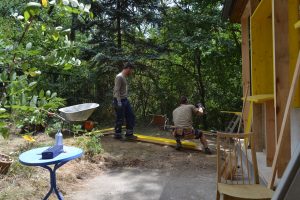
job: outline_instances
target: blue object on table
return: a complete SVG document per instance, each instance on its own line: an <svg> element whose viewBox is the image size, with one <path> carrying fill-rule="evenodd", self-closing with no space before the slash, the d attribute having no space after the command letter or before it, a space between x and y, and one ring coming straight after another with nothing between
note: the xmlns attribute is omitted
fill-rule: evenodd
<svg viewBox="0 0 300 200"><path fill-rule="evenodd" d="M63 198L62 194L58 191L56 183L56 170L68 162L74 159L81 157L83 153L83 150L79 148L68 146L63 146L64 152L52 159L42 159L42 152L49 148L50 147L43 147L30 150L23 153L19 156L19 162L23 164L29 166L39 166L49 170L50 174L50 182L51 186L49 191L43 199L43 200L47 200L53 191L54 191L57 196L59 200L63 200ZM53 169L48 165L54 165Z"/></svg>
<svg viewBox="0 0 300 200"><path fill-rule="evenodd" d="M50 147L42 152L42 159L52 159L54 158L64 151L63 149L63 145L55 145L51 147Z"/></svg>

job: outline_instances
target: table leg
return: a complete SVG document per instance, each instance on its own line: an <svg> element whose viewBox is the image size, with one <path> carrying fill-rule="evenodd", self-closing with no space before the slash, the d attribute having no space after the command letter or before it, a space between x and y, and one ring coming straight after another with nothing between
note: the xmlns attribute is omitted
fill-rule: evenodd
<svg viewBox="0 0 300 200"><path fill-rule="evenodd" d="M46 195L43 200L47 200L53 191L54 191L56 195L59 200L63 200L63 198L62 194L58 191L56 183L56 170L62 166L66 163L68 162L60 162L62 163L55 164L53 170L51 167L47 166L40 166L46 169L50 172L50 189L48 193Z"/></svg>

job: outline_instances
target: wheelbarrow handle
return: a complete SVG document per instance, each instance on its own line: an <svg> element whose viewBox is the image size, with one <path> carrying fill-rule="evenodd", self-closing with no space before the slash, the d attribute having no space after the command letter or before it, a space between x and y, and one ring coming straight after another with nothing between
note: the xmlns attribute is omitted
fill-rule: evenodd
<svg viewBox="0 0 300 200"><path fill-rule="evenodd" d="M55 113L47 111L48 110L40 109L43 111L47 113L49 117L56 117L60 119L65 122L66 122L66 119L65 119L61 116Z"/></svg>

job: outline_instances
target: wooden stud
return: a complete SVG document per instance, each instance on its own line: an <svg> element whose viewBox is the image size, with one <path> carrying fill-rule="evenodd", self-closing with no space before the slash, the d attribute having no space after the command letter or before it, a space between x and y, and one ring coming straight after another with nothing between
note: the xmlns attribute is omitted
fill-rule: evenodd
<svg viewBox="0 0 300 200"><path fill-rule="evenodd" d="M244 97L245 97L243 100L243 105L241 114L239 122L238 129L237 133L240 133L240 129L241 127L242 121L244 117L245 105L246 107L247 100L249 89L249 85L247 85L246 92Z"/></svg>
<svg viewBox="0 0 300 200"><path fill-rule="evenodd" d="M275 113L274 102L275 101L271 100L264 103L265 121L265 142L266 158L266 162L268 167L270 167L272 164L275 151L276 140L275 137Z"/></svg>
<svg viewBox="0 0 300 200"><path fill-rule="evenodd" d="M256 152L255 145L251 145L251 152L253 167L254 176L254 180L255 184L259 184L259 176L257 162ZM255 134L253 135L248 136L251 138L249 138L251 142L251 144L255 144Z"/></svg>
<svg viewBox="0 0 300 200"><path fill-rule="evenodd" d="M285 134L288 134L285 131L286 126L288 121L288 117L290 113L290 109L291 103L293 99L295 93L296 85L299 79L300 69L300 52L299 50L297 62L295 70L293 77L291 86L289 92L287 102L285 108L283 119L281 125L278 142L276 146L276 149L274 158L272 166L272 174L271 179L269 182L268 187L271 189L273 189L274 184L275 180L277 164L278 164L279 160L278 158L280 157L280 161L282 159L279 155L282 150L282 148L284 145L284 140Z"/></svg>
<svg viewBox="0 0 300 200"><path fill-rule="evenodd" d="M262 152L264 148L265 144L264 132L263 119L262 104L253 104L253 120L252 129L255 134L256 140L256 144L255 142L256 149L258 152Z"/></svg>
<svg viewBox="0 0 300 200"><path fill-rule="evenodd" d="M244 11L243 15L241 19L241 23L242 41L242 72L243 92L243 97L250 95L251 95L250 90L251 92L250 86L250 57L249 38L249 32L250 28L249 26L250 8L250 4L249 1ZM249 110L249 103L247 102L246 101L243 113L243 120L244 124L247 124L248 118L247 118ZM249 90L248 92L246 91Z"/></svg>
<svg viewBox="0 0 300 200"><path fill-rule="evenodd" d="M282 123L284 115L287 99L289 92L290 82L289 75L290 71L289 66L289 52L288 13L288 0L272 0L272 6L273 12L272 18L273 24L273 45L274 81L274 93L275 115L275 133L278 139L278 135L280 129L281 130ZM280 160L277 167L278 171L278 177L281 177L286 167L291 155L290 126L286 126L284 130L283 147L279 154ZM288 115L286 119L288 123L290 119Z"/></svg>

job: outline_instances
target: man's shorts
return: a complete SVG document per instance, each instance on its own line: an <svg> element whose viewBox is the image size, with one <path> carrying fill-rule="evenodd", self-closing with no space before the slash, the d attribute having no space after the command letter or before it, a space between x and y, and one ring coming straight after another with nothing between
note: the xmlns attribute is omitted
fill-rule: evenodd
<svg viewBox="0 0 300 200"><path fill-rule="evenodd" d="M173 131L173 133L174 137L178 138L191 139L197 139L201 138L203 133L200 130L191 128L175 128Z"/></svg>

